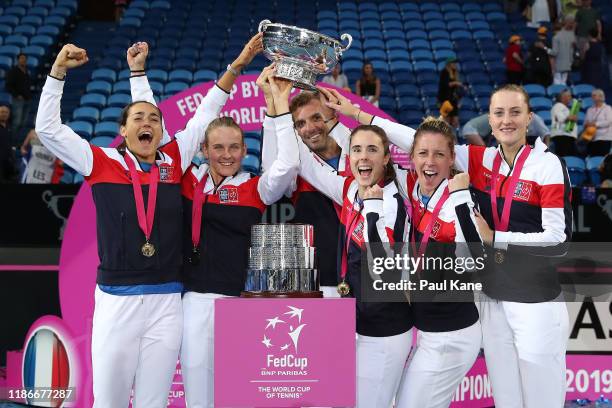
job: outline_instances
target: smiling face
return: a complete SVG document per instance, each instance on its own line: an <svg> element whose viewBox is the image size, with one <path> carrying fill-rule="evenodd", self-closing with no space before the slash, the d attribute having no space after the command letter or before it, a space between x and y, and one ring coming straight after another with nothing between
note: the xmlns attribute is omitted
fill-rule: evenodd
<svg viewBox="0 0 612 408"><path fill-rule="evenodd" d="M596 90L592 92L591 96L593 101L597 106L601 106L605 101L604 93L600 90Z"/></svg>
<svg viewBox="0 0 612 408"><path fill-rule="evenodd" d="M226 126L219 126L208 132L203 147L204 156L208 159L210 172L216 185L222 178L235 175L240 169L242 160L246 154L246 149L241 132L237 128Z"/></svg>
<svg viewBox="0 0 612 408"><path fill-rule="evenodd" d="M527 128L533 115L529 110L528 104L524 96L521 92L510 90L502 90L493 94L490 104L489 117L489 121L493 134L498 142L503 146L513 146L517 144L524 144L526 141Z"/></svg>
<svg viewBox="0 0 612 408"><path fill-rule="evenodd" d="M157 149L160 143L162 136L162 120L159 109L155 106L146 102L139 102L129 106L127 112L124 116L120 128L120 133L125 139L127 148L141 161L151 163L154 161Z"/></svg>
<svg viewBox="0 0 612 408"><path fill-rule="evenodd" d="M382 180L385 174L385 169L390 159L389 152L385 153L385 147L379 135L370 130L360 130L352 134L350 148L350 165L352 173L361 187L373 186Z"/></svg>
<svg viewBox="0 0 612 408"><path fill-rule="evenodd" d="M318 99L312 99L306 104L298 108L293 112L294 126L298 134L309 149L315 153L321 154L326 150L329 134L322 111L322 105Z"/></svg>
<svg viewBox="0 0 612 408"><path fill-rule="evenodd" d="M417 173L420 188L421 192L427 195L431 195L439 184L445 179L449 178L455 158L454 153L451 149L452 139L439 132L425 131L417 135L411 157Z"/></svg>

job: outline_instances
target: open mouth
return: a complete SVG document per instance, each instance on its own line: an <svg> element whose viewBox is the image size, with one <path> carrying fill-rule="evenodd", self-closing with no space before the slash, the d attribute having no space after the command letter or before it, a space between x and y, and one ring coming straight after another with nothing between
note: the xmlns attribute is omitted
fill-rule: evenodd
<svg viewBox="0 0 612 408"><path fill-rule="evenodd" d="M426 180L431 181L438 175L438 172L430 170L424 170L423 173L426 179Z"/></svg>
<svg viewBox="0 0 612 408"><path fill-rule="evenodd" d="M153 134L150 132L143 132L138 135L138 140L142 143L146 143L150 144L153 140Z"/></svg>
<svg viewBox="0 0 612 408"><path fill-rule="evenodd" d="M360 176L363 177L369 177L372 173L372 167L367 165L362 165L364 166L358 166L358 171Z"/></svg>

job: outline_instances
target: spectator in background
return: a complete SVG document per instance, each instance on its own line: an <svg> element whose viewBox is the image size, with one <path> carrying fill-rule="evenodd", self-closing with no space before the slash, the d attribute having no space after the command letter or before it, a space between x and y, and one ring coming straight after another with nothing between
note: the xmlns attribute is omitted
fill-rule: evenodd
<svg viewBox="0 0 612 408"><path fill-rule="evenodd" d="M15 139L19 141L19 132L24 125L29 114L32 96L31 91L32 82L27 67L27 56L21 52L17 58L17 65L10 69L6 75L6 81L5 85L6 89L12 96L12 134Z"/></svg>
<svg viewBox="0 0 612 408"><path fill-rule="evenodd" d="M489 121L488 114L483 114L472 119L463 126L462 133L462 137L465 138L468 144L487 146L491 146L495 145L495 140L492 136L492 130ZM537 137L539 137L544 143L548 144L550 137L550 131L541 117L535 113L533 113L532 119L529 123L527 130L527 144L534 144Z"/></svg>
<svg viewBox="0 0 612 408"><path fill-rule="evenodd" d="M347 91L351 92L348 81L347 77L341 71L341 66L339 62L333 69L332 73L323 77L322 82L330 84Z"/></svg>
<svg viewBox="0 0 612 408"><path fill-rule="evenodd" d="M115 16L115 22L119 22L123 15L125 9L128 5L128 0L114 0L114 4L115 8L114 10Z"/></svg>
<svg viewBox="0 0 612 408"><path fill-rule="evenodd" d="M446 100L452 105L453 109L451 116L457 117L459 102L464 92L464 86L460 78L456 63L457 59L454 57L449 57L446 61L445 68L440 72L438 93L437 98L440 107Z"/></svg>
<svg viewBox="0 0 612 408"><path fill-rule="evenodd" d="M380 79L375 76L374 69L372 64L368 62L365 62L362 68L362 75L360 79L356 82L356 94L362 97L375 106L378 107L379 103L380 93Z"/></svg>
<svg viewBox="0 0 612 408"><path fill-rule="evenodd" d="M449 100L445 100L441 105L439 112L440 112L439 120L446 122L450 126L453 131L454 136L457 137L457 129L459 126L459 122L457 114L456 115L457 110Z"/></svg>
<svg viewBox="0 0 612 408"><path fill-rule="evenodd" d="M505 52L504 63L506 64L507 82L512 84L521 85L523 80L524 66L524 61L521 52L521 37L517 35L512 35L509 40L509 44Z"/></svg>
<svg viewBox="0 0 612 408"><path fill-rule="evenodd" d="M581 8L575 13L576 31L575 30L576 38L576 42L580 55L581 59L584 59L585 54L589 44L591 31L595 29L595 36L600 42L602 39L602 24L600 18L599 12L591 6L592 0L582 0Z"/></svg>
<svg viewBox="0 0 612 408"><path fill-rule="evenodd" d="M592 85L598 88L603 88L609 86L609 73L608 69L606 51L604 46L600 40L596 29L592 29L589 35L589 41L584 48L586 49L581 67L581 81Z"/></svg>
<svg viewBox="0 0 612 408"><path fill-rule="evenodd" d="M8 106L4 105L0 105L0 184L15 182L16 170L14 163L14 157L11 144L10 133L8 127L8 122L10 115L10 110Z"/></svg>
<svg viewBox="0 0 612 408"><path fill-rule="evenodd" d="M583 139L589 142L587 146L587 151L589 156L604 156L608 154L612 147L612 107L605 103L605 95L602 89L594 89L591 94L594 104L587 110L584 125Z"/></svg>
<svg viewBox="0 0 612 408"><path fill-rule="evenodd" d="M555 57L554 80L554 84L561 84L566 85L568 74L571 70L574 56L574 50L576 46L576 37L574 33L575 18L571 15L566 15L564 18L564 23L563 28L556 33L553 38L553 45L551 55Z"/></svg>
<svg viewBox="0 0 612 408"><path fill-rule="evenodd" d="M22 178L22 182L28 184L55 184L59 183L64 173L63 164L56 156L43 146L34 129L30 129L23 143L20 148L21 154L24 159L27 158L27 164Z"/></svg>
<svg viewBox="0 0 612 408"><path fill-rule="evenodd" d="M550 49L547 39L547 28L543 26L538 28L538 36L529 48L527 62L528 82L543 85L541 86L548 87L552 82L552 74L551 59L549 55Z"/></svg>
<svg viewBox="0 0 612 408"><path fill-rule="evenodd" d="M574 16L580 7L581 3L581 0L561 0L561 13L564 17L569 15Z"/></svg>
<svg viewBox="0 0 612 408"><path fill-rule="evenodd" d="M601 175L601 179L602 181L600 187L603 188L612 188L612 154L607 154L599 167L599 171Z"/></svg>
<svg viewBox="0 0 612 408"><path fill-rule="evenodd" d="M560 156L575 156L579 155L576 144L577 136L577 125L574 125L571 131L566 130L566 126L569 121L577 121L577 115L570 115L570 104L572 100L572 94L567 88L557 95L557 101L553 106L551 110L551 138L555 146L555 153Z"/></svg>

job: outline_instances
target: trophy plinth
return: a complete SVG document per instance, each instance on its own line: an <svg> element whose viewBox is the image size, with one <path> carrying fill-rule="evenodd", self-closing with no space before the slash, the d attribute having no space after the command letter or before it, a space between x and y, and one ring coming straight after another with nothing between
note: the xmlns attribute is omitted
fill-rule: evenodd
<svg viewBox="0 0 612 408"><path fill-rule="evenodd" d="M315 89L317 76L331 72L341 57L343 52L350 48L352 41L352 36L346 33L341 35L341 41L347 41L347 46L342 46L340 41L330 37L310 30L288 25L273 23L269 20L262 20L259 25L258 31L263 33L263 40L264 54L269 60L277 62L277 69L276 76L292 81L295 87L311 90Z"/></svg>
<svg viewBox="0 0 612 408"><path fill-rule="evenodd" d="M252 227L251 236L251 246L249 250L249 261L245 289L240 296L251 298L289 298L306 297L311 298L322 297L322 293L319 289L319 279L317 270L315 266L315 249L313 245L313 226L304 224L256 224Z"/></svg>

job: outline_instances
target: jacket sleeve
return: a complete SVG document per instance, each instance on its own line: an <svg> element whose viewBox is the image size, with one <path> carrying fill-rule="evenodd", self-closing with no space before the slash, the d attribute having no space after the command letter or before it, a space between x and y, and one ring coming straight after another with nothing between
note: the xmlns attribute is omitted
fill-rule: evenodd
<svg viewBox="0 0 612 408"><path fill-rule="evenodd" d="M130 77L130 85L132 100L132 102L145 101L157 106L157 103L147 78L145 75L140 75L138 76ZM162 145L169 143L171 141L171 137L167 131L164 121L162 121L162 126L163 132L162 139L160 143Z"/></svg>
<svg viewBox="0 0 612 408"><path fill-rule="evenodd" d="M343 189L346 178L339 175L335 172L330 170L324 166L304 144L300 138L296 138L299 148L299 155L300 159L299 174L309 183L322 193L338 204L342 206L343 198Z"/></svg>
<svg viewBox="0 0 612 408"><path fill-rule="evenodd" d="M413 144L416 131L410 127L376 116L373 119L371 124L381 127L387 135L390 141L402 150L409 153Z"/></svg>
<svg viewBox="0 0 612 408"><path fill-rule="evenodd" d="M276 117L273 120L278 133L276 137L278 153L269 167L265 169L264 173L258 183L258 192L263 202L268 205L273 203L280 199L295 179L298 171L299 163L299 155L296 135L293 128L293 122L290 112Z"/></svg>
<svg viewBox="0 0 612 408"><path fill-rule="evenodd" d="M477 228L473 211L475 207L470 195L469 189L453 191L450 195L450 201L455 211L455 229L456 257L470 258L484 257L484 248L482 240Z"/></svg>
<svg viewBox="0 0 612 408"><path fill-rule="evenodd" d="M92 171L94 163L94 156L90 145L87 141L83 139L69 127L61 123L60 110L60 103L63 92L64 82L48 76L41 94L35 125L35 130L44 146L48 149L57 157L71 167L84 176L89 176Z"/></svg>

